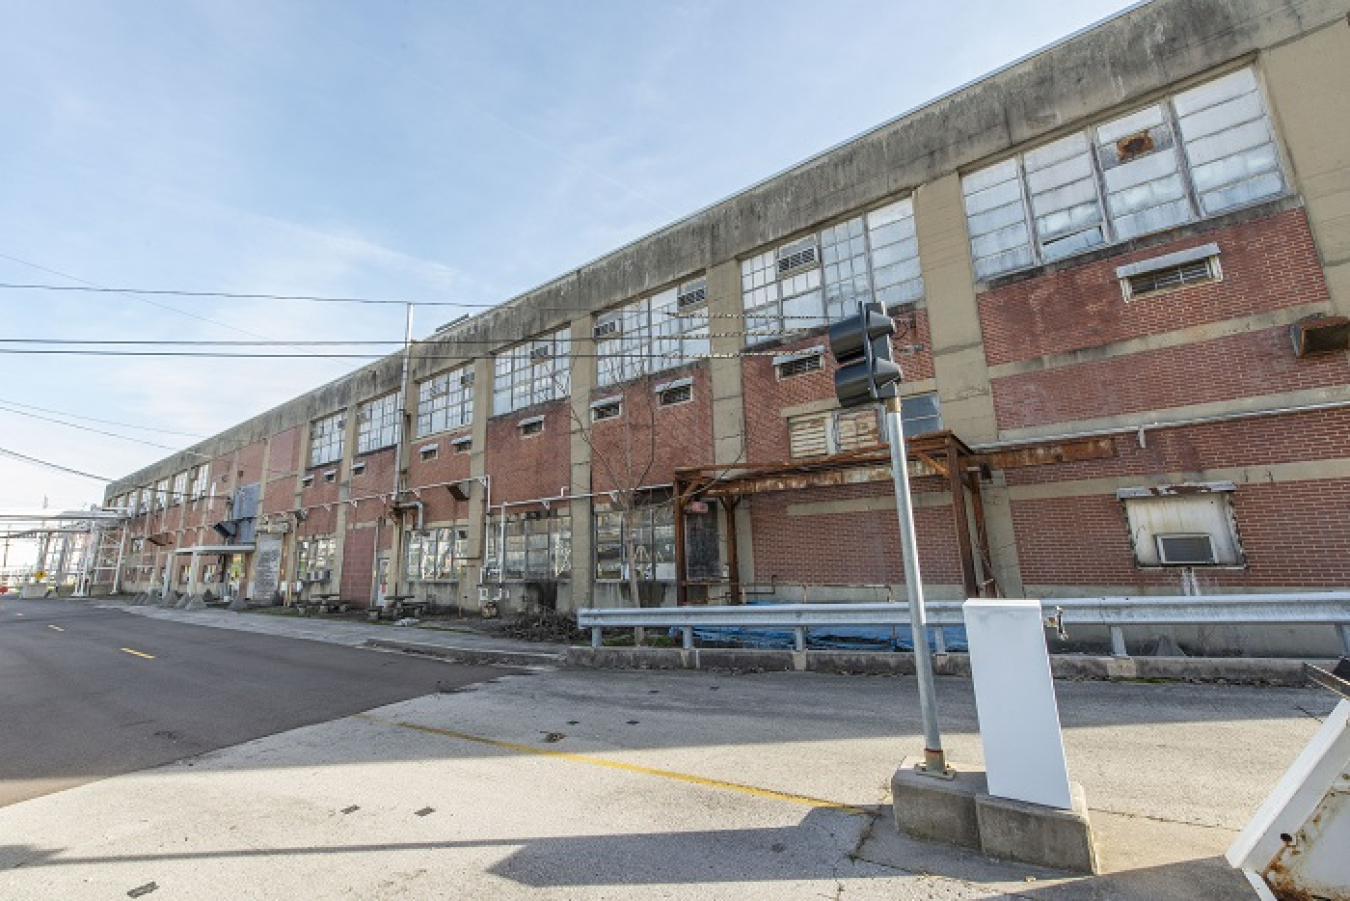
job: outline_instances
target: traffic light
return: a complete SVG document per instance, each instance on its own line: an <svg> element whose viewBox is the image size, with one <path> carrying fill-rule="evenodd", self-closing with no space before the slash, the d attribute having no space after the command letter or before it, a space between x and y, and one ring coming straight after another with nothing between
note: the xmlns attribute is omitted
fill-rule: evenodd
<svg viewBox="0 0 1350 901"><path fill-rule="evenodd" d="M830 350L839 366L834 376L836 393L841 407L850 408L898 396L896 385L902 378L900 367L894 360L891 337L895 332L894 321L886 314L884 304L877 302L859 303L860 315L832 324L829 329Z"/></svg>

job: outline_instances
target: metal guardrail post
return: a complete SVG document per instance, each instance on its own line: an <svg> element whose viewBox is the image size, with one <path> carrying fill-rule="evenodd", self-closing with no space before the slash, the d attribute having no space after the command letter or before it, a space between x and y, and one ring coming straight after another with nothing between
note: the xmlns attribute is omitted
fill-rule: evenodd
<svg viewBox="0 0 1350 901"><path fill-rule="evenodd" d="M693 631L692 627L686 626L682 628L682 648L685 650L691 650L693 647Z"/></svg>
<svg viewBox="0 0 1350 901"><path fill-rule="evenodd" d="M796 627L794 630L794 643L796 652L805 652L805 641L806 631L804 627Z"/></svg>
<svg viewBox="0 0 1350 901"><path fill-rule="evenodd" d="M1109 627L1111 649L1112 655L1116 657L1128 657L1128 653L1124 637L1123 628L1119 626L1113 625Z"/></svg>
<svg viewBox="0 0 1350 901"><path fill-rule="evenodd" d="M591 647L594 649L598 649L602 647L602 628L598 626L594 626L591 630Z"/></svg>
<svg viewBox="0 0 1350 901"><path fill-rule="evenodd" d="M1344 657L1350 657L1350 624L1341 624L1337 626L1341 644L1341 655Z"/></svg>

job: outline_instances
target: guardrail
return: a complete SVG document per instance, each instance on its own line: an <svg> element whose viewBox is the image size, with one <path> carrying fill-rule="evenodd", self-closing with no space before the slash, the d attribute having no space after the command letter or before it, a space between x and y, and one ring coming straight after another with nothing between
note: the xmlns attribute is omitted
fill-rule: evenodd
<svg viewBox="0 0 1350 901"><path fill-rule="evenodd" d="M1048 599L1040 601L1047 626L1063 631L1076 624L1109 627L1113 656L1127 656L1123 628L1132 625L1312 625L1335 626L1345 655L1350 657L1350 591L1256 595L1142 596ZM600 648L603 628L681 628L685 650L693 647L693 629L703 627L730 627L794 629L796 650L804 650L807 628L827 626L909 626L908 603L902 601L893 603L828 603L656 608L590 608L578 610L578 625L591 630L591 647ZM924 604L929 626L964 625L961 601L935 601ZM942 631L934 632L941 653Z"/></svg>

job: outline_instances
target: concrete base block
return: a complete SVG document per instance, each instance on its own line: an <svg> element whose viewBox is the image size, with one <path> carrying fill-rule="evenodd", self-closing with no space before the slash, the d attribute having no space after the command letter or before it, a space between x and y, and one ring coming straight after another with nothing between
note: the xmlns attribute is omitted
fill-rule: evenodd
<svg viewBox="0 0 1350 901"><path fill-rule="evenodd" d="M898 831L911 837L977 849L989 857L1043 866L1064 871L1094 874L1100 872L1082 785L1071 783L1073 810L1065 810L988 795L985 771L975 768L954 765L955 777L949 780L921 774L915 769L921 758L906 758L892 779L893 810Z"/></svg>
<svg viewBox="0 0 1350 901"><path fill-rule="evenodd" d="M916 768L923 758L909 757L904 760L891 780L893 807L897 830L916 838L979 849L981 845L977 814L976 797L987 790L984 771L965 768L956 770L954 778L948 779L923 774Z"/></svg>
<svg viewBox="0 0 1350 901"><path fill-rule="evenodd" d="M988 856L1040 865L1066 871L1096 874L1099 870L1083 787L1073 782L1071 786L1073 810L1064 810L982 794L975 798L982 850Z"/></svg>

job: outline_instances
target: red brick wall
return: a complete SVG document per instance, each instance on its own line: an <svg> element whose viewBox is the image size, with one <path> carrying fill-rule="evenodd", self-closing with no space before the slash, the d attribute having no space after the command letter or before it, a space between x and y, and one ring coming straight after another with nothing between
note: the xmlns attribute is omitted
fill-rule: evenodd
<svg viewBox="0 0 1350 901"><path fill-rule="evenodd" d="M495 418L488 423L486 466L492 480L493 504L558 496L561 487L570 485L570 449L571 415L566 401L532 408ZM518 422L540 415L545 417L543 433L522 437Z"/></svg>
<svg viewBox="0 0 1350 901"><path fill-rule="evenodd" d="M978 301L987 359L993 365L1104 345L1112 342L1246 316L1257 312L1326 301L1328 294L1304 211L1299 209L1135 252L1114 256L985 292ZM1115 272L1116 267L1209 243L1219 244L1223 280L1125 302Z"/></svg>
<svg viewBox="0 0 1350 901"><path fill-rule="evenodd" d="M447 491L446 483L459 482L470 479L472 452L457 453L452 443L453 439L469 434L461 430L431 436L412 444L409 466L409 485L414 488L423 488L421 499L425 505L424 517L428 523L466 520L473 505L482 503L484 487L475 482L469 501L458 501ZM422 461L419 450L429 444L437 444L436 458Z"/></svg>
<svg viewBox="0 0 1350 901"><path fill-rule="evenodd" d="M299 464L299 449L303 433L301 427L295 427L272 436L269 443L267 476L261 513L276 513L293 508L296 475Z"/></svg>
<svg viewBox="0 0 1350 901"><path fill-rule="evenodd" d="M754 548L755 582L767 583L773 581L828 586L898 584L905 580L895 508L794 517L786 512L790 504L892 497L890 482L876 484L753 495L751 502ZM949 504L914 509L922 577L925 583L961 585L962 577L954 520ZM915 495L932 491L938 479L928 478L914 480Z"/></svg>
<svg viewBox="0 0 1350 901"><path fill-rule="evenodd" d="M1323 354L1298 359L1293 351L1286 327L1262 331L996 379L992 383L999 428L1009 429L1155 410L1313 388L1342 386L1350 382L1350 362L1345 354Z"/></svg>
<svg viewBox="0 0 1350 901"><path fill-rule="evenodd" d="M1293 483L1240 485L1233 496L1233 506L1246 559L1246 568L1196 568L1195 572L1208 589L1237 592L1290 587L1339 589L1350 582L1350 479ZM1170 590L1180 594L1181 569L1136 566L1123 503L1110 494L1100 496L1014 501L1012 510L1023 579L1029 587L1103 585L1138 591Z"/></svg>
<svg viewBox="0 0 1350 901"><path fill-rule="evenodd" d="M622 412L619 417L587 424L592 447L592 491L603 491L671 483L674 468L712 464L713 459L711 383L706 366L665 372L650 379L643 379L622 388L612 386L594 391L593 399L622 396ZM656 403L655 386L686 377L693 378L691 402L666 406Z"/></svg>
<svg viewBox="0 0 1350 901"><path fill-rule="evenodd" d="M347 522L349 526L358 523L371 523L388 513L387 498L392 495L394 489L396 448L390 447L363 454L355 458L354 462L366 464L361 473L351 472L348 497L357 503L353 506L349 504L347 510Z"/></svg>
<svg viewBox="0 0 1350 901"><path fill-rule="evenodd" d="M1009 470L1005 474L1010 485L1038 484L1107 477L1138 476L1140 485L1156 483L1158 473L1201 473L1206 470L1239 466L1257 468L1280 463L1337 459L1350 455L1350 409L1335 409L1146 431L1142 448L1135 432L1112 437L1116 456L1104 459Z"/></svg>

